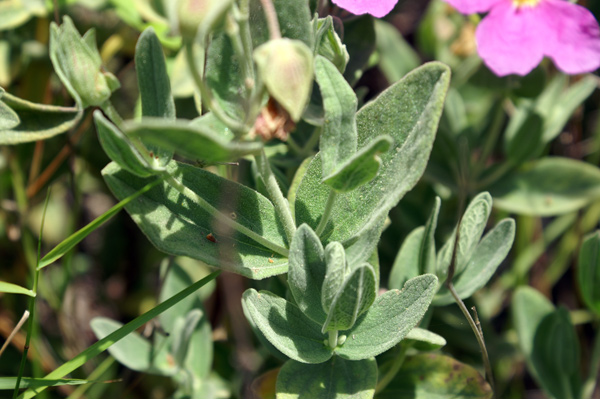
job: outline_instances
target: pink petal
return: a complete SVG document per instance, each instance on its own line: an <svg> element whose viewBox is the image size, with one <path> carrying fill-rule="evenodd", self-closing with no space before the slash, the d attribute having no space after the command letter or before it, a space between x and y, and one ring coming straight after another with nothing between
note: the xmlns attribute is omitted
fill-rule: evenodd
<svg viewBox="0 0 600 399"><path fill-rule="evenodd" d="M517 8L513 7L512 1L503 1L497 4L478 26L476 33L476 38L478 46L478 52L484 62L496 75L501 76L512 74L526 75L543 60L545 43L554 38L554 34L540 17L540 7L525 7Z"/></svg>
<svg viewBox="0 0 600 399"><path fill-rule="evenodd" d="M555 32L555 39L547 40L544 47L544 53L551 58L559 69L568 74L574 74L592 72L600 67L600 29L598 23L592 13L584 7L561 0L546 0L538 5L540 16L548 27Z"/></svg>
<svg viewBox="0 0 600 399"><path fill-rule="evenodd" d="M394 7L399 0L332 0L333 3L349 11L354 14L358 15L367 13L379 18L380 18L388 14Z"/></svg>
<svg viewBox="0 0 600 399"><path fill-rule="evenodd" d="M480 13L489 11L498 3L507 0L444 0L455 8L460 12L464 14Z"/></svg>

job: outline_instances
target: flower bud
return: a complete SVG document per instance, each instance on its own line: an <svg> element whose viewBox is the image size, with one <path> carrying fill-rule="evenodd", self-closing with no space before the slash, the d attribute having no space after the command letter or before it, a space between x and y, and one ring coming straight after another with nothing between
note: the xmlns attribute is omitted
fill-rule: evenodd
<svg viewBox="0 0 600 399"><path fill-rule="evenodd" d="M257 65L259 74L269 93L290 115L294 122L299 121L308 102L313 82L313 56L311 51L304 43L300 41L283 38L269 41L254 50L254 59Z"/></svg>
<svg viewBox="0 0 600 399"><path fill-rule="evenodd" d="M61 27L52 22L50 40L50 55L54 68L62 82L81 108L92 106L99 106L109 99L113 91L120 87L119 81L111 73L102 71L102 61L96 43L95 30L89 30L82 38L70 18L65 16Z"/></svg>
<svg viewBox="0 0 600 399"><path fill-rule="evenodd" d="M181 0L179 4L178 14L180 33L185 37L192 40L196 39L203 41L213 28L222 21L225 15L233 3L233 0Z"/></svg>

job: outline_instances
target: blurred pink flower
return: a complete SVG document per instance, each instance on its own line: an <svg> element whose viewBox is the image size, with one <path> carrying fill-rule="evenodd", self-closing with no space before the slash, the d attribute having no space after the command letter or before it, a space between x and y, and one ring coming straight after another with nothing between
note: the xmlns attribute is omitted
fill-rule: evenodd
<svg viewBox="0 0 600 399"><path fill-rule="evenodd" d="M394 7L399 0L332 0L332 2L338 6L347 10L354 14L358 15L367 13L379 18L380 18L388 14Z"/></svg>
<svg viewBox="0 0 600 399"><path fill-rule="evenodd" d="M559 70L569 74L575 74L595 71L600 65L600 29L598 23L592 13L584 7L561 0L444 0L462 13L489 12L480 23L476 32L478 51L485 64L499 76L513 74L526 75L540 63L544 56L551 58Z"/></svg>

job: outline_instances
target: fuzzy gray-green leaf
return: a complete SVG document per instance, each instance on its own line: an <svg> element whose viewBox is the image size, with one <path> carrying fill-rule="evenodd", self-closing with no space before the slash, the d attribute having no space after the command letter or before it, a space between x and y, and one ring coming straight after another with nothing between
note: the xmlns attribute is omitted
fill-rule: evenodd
<svg viewBox="0 0 600 399"><path fill-rule="evenodd" d="M347 361L339 357L333 357L326 362L315 365L302 364L291 360L285 363L278 375L276 387L277 399L372 399L377 381L377 363L373 358L356 361Z"/></svg>
<svg viewBox="0 0 600 399"><path fill-rule="evenodd" d="M433 275L427 274L407 281L402 291L396 290L391 290L378 297L368 311L359 318L353 328L345 333L347 338L344 344L336 349L336 354L346 359L353 360L358 360L376 356L393 347L405 337L419 322L427 310L436 291L438 279Z"/></svg>
<svg viewBox="0 0 600 399"><path fill-rule="evenodd" d="M357 318L367 310L376 298L377 291L375 271L370 264L365 263L353 269L351 274L347 277L333 299L329 307L327 318L322 328L323 332L339 330L349 330L355 323Z"/></svg>
<svg viewBox="0 0 600 399"><path fill-rule="evenodd" d="M297 306L267 291L258 292L253 289L248 289L243 293L242 304L246 317L251 318L253 322L266 338L272 344L280 351L292 359L304 363L321 363L327 361L332 355L332 350L324 344L326 336L320 332L320 325L307 318Z"/></svg>
<svg viewBox="0 0 600 399"><path fill-rule="evenodd" d="M478 371L470 366L447 356L432 354L420 354L406 359L397 375L385 389L377 394L377 399L491 399L493 395L492 389Z"/></svg>
<svg viewBox="0 0 600 399"><path fill-rule="evenodd" d="M147 373L163 375L173 375L176 371L175 365L169 361L168 356L167 348L162 345L162 349L157 347L153 347L152 343L138 333L134 331L113 345L108 349L112 356L116 358L120 363L133 370ZM121 323L104 317L96 317L91 322L91 328L98 339L102 339L123 326Z"/></svg>
<svg viewBox="0 0 600 399"><path fill-rule="evenodd" d="M140 177L150 177L154 172L148 161L144 158L125 135L115 126L103 116L102 112L98 111L94 111L94 119L100 143L102 147L111 160L115 162L124 169Z"/></svg>
<svg viewBox="0 0 600 399"><path fill-rule="evenodd" d="M461 299L467 298L486 284L509 253L513 243L515 235L515 223L513 219L506 219L502 221L482 239L469 259L462 272L454 277L454 287ZM454 299L445 286L443 285L433 301L436 306L440 306L453 303Z"/></svg>
<svg viewBox="0 0 600 399"><path fill-rule="evenodd" d="M450 74L448 67L439 63L429 63L412 72L384 92L376 99L362 108L357 114L358 149L361 149L377 136L387 134L395 141L389 151L381 155L382 165L378 175L368 183L351 192L338 194L336 203L341 204L333 210L330 222L334 228L329 240L344 242L359 235L373 224L378 223L416 183L422 175L431 151L449 82ZM296 219L298 223L306 223L315 228L325 208L329 194L329 187L321 184L322 176L321 158L318 154L311 163L298 190L295 207Z"/></svg>
<svg viewBox="0 0 600 399"><path fill-rule="evenodd" d="M439 335L424 329L418 327L411 330L406 336L403 341L412 341L412 347L418 350L423 351L429 351L438 349L446 345L446 341L443 337Z"/></svg>
<svg viewBox="0 0 600 399"><path fill-rule="evenodd" d="M158 147L168 149L189 159L195 161L200 160L208 162L222 162L236 160L245 155L258 154L263 147L261 142L239 142L229 140L211 129L209 124L198 122L191 124L187 121L181 120L170 121L162 118L145 118L140 122L128 122L124 127L125 134L141 139Z"/></svg>
<svg viewBox="0 0 600 399"><path fill-rule="evenodd" d="M381 167L381 161L379 154L388 151L394 141L388 136L380 136L373 140L339 166L336 171L332 174L324 178L323 182L338 192L349 192L367 183L376 177Z"/></svg>
<svg viewBox="0 0 600 399"><path fill-rule="evenodd" d="M351 271L347 262L346 259L344 247L339 242L331 242L325 249L325 254L326 272L322 286L322 291L320 300L322 305L322 309L328 314L331 306L331 305Z"/></svg>
<svg viewBox="0 0 600 399"><path fill-rule="evenodd" d="M327 177L337 172L340 166L354 155L357 149L357 131L355 118L358 101L353 90L336 67L330 61L319 55L315 60L315 77L321 92L325 117L322 133L320 139L320 146L323 176Z"/></svg>
<svg viewBox="0 0 600 399"><path fill-rule="evenodd" d="M316 233L307 225L303 224L297 229L291 244L289 257L288 284L295 301L302 312L309 318L318 323L323 323L327 316L322 307L321 302L321 291L326 272L325 256L323 247Z"/></svg>
<svg viewBox="0 0 600 399"><path fill-rule="evenodd" d="M3 93L0 99L0 107L10 109L9 114L4 122L5 126L0 126L0 145L11 145L47 139L67 131L75 126L79 121L82 115L82 111L76 108L38 104L27 101L11 95L8 93ZM18 124L14 125L15 120L13 113L17 115Z"/></svg>
<svg viewBox="0 0 600 399"><path fill-rule="evenodd" d="M419 276L421 273L419 259L425 230L424 225L413 230L405 239L396 256L389 278L389 289L401 289L409 279Z"/></svg>
<svg viewBox="0 0 600 399"><path fill-rule="evenodd" d="M235 233L221 221L217 220L191 198L183 195L168 183L164 182L128 205L126 209L133 219L156 247L167 253L187 256L201 260L212 266L241 274L247 277L258 279L287 272L287 257L278 254L240 233ZM227 217L231 219L228 224L235 223L281 248L287 247L282 232L282 227L276 217L274 208L270 201L255 191L201 169L171 161L166 170L188 189L220 211L222 217ZM121 199L136 191L150 182L152 178L143 179L131 174L111 162L102 172L105 180L115 195ZM214 241L209 238L210 233Z"/></svg>

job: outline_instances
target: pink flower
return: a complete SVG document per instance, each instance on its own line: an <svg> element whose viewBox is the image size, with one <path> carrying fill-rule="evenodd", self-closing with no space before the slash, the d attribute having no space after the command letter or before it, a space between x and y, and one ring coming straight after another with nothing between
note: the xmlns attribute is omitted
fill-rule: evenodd
<svg viewBox="0 0 600 399"><path fill-rule="evenodd" d="M595 71L600 65L600 29L598 23L592 13L584 7L561 0L444 0L463 13L488 12L477 28L476 37L479 54L487 66L499 76L513 74L526 75L541 62L544 56L551 58L559 70L569 74L575 74Z"/></svg>
<svg viewBox="0 0 600 399"><path fill-rule="evenodd" d="M332 0L332 2L338 6L347 10L354 14L358 15L367 13L379 18L380 18L388 14L394 7L399 0Z"/></svg>

